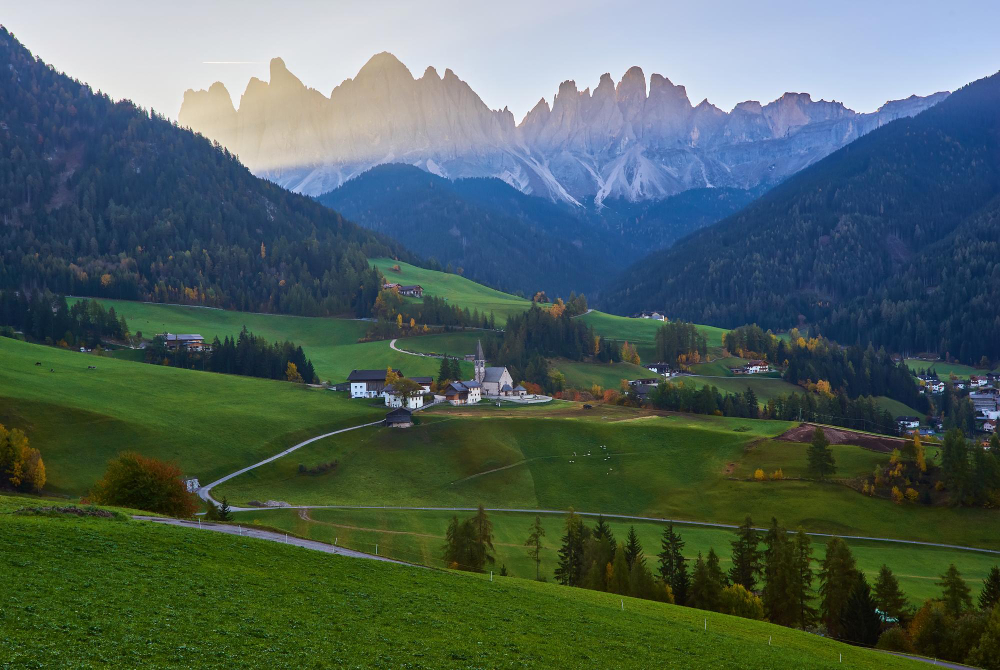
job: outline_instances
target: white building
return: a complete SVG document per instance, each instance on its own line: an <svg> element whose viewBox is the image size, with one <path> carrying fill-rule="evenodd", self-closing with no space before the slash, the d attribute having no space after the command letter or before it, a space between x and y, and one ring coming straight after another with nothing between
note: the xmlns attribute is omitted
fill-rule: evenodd
<svg viewBox="0 0 1000 670"><path fill-rule="evenodd" d="M351 398L375 398L381 396L385 387L386 375L386 370L353 370L347 378L350 385ZM400 370L393 370L397 375L402 376Z"/></svg>
<svg viewBox="0 0 1000 670"><path fill-rule="evenodd" d="M386 406L392 408L398 408L404 406L404 400L402 396L395 393L392 384L384 388L382 393ZM423 393L406 398L405 408L413 410L423 407L424 401Z"/></svg>
<svg viewBox="0 0 1000 670"><path fill-rule="evenodd" d="M482 395L488 397L506 397L522 395L524 391L522 387L520 392L516 391L513 379L506 367L487 367L485 357L481 346L481 342L477 341L477 348L474 363L474 381L482 386Z"/></svg>

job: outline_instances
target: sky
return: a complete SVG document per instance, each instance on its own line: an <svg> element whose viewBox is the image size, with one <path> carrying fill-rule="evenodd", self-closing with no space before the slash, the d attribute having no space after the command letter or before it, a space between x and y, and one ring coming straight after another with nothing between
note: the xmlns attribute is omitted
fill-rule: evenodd
<svg viewBox="0 0 1000 670"><path fill-rule="evenodd" d="M447 67L469 83L491 109L509 107L518 120L542 97L550 102L561 81L574 79L580 89L596 86L601 74L609 71L616 82L633 65L685 86L693 105L705 98L727 111L743 100L771 101L787 91L811 93L814 99L837 100L858 111L872 111L888 100L952 89L1000 70L1000 3L996 0L883 0L820 2L813 0L724 0L698 1L490 0L274 2L253 1L88 1L0 0L0 21L38 57L115 98L126 98L176 119L185 90L223 82L237 104L251 76L267 80L269 59L278 55L304 83L328 95L337 84L354 75L371 56L384 50L394 54L418 77L431 65L442 75Z"/></svg>

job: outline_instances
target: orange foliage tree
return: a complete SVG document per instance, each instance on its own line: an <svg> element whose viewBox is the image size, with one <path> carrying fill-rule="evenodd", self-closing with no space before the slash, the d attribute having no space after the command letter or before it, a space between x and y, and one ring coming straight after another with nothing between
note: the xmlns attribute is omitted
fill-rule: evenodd
<svg viewBox="0 0 1000 670"><path fill-rule="evenodd" d="M125 452L110 461L104 476L96 484L90 497L94 503L139 509L182 518L192 517L198 509L194 496L186 490L180 469L173 464L146 457L134 452Z"/></svg>
<svg viewBox="0 0 1000 670"><path fill-rule="evenodd" d="M0 487L8 487L19 490L36 492L41 490L46 481L46 470L39 451L30 447L28 439L24 433L18 429L8 430L0 423Z"/></svg>

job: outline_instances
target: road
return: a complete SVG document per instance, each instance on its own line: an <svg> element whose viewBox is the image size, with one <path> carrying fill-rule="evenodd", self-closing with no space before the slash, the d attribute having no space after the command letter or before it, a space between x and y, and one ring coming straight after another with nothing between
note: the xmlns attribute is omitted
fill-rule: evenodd
<svg viewBox="0 0 1000 670"><path fill-rule="evenodd" d="M407 565L411 564L381 556L373 555L320 542L303 539L272 531L234 525L141 515L134 515L134 519L167 525L186 527L248 537L281 543L333 554L356 558L362 558ZM417 566L423 568L427 566Z"/></svg>
<svg viewBox="0 0 1000 670"><path fill-rule="evenodd" d="M413 352L398 348L396 345L397 339L395 338L390 341L389 345L392 350L405 354L414 356L441 359L446 357L442 355L426 353ZM454 359L458 357L450 357Z"/></svg>

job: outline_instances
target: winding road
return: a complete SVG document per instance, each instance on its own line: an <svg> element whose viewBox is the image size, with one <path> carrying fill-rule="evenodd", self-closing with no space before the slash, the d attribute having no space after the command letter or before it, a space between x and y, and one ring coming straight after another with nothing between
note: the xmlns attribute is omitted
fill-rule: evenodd
<svg viewBox="0 0 1000 670"><path fill-rule="evenodd" d="M397 352L413 356L441 359L446 357L443 355L426 353L414 352L398 348L396 345L397 338L395 338L390 341L389 345L391 349ZM451 358L458 358L456 357L448 357Z"/></svg>

